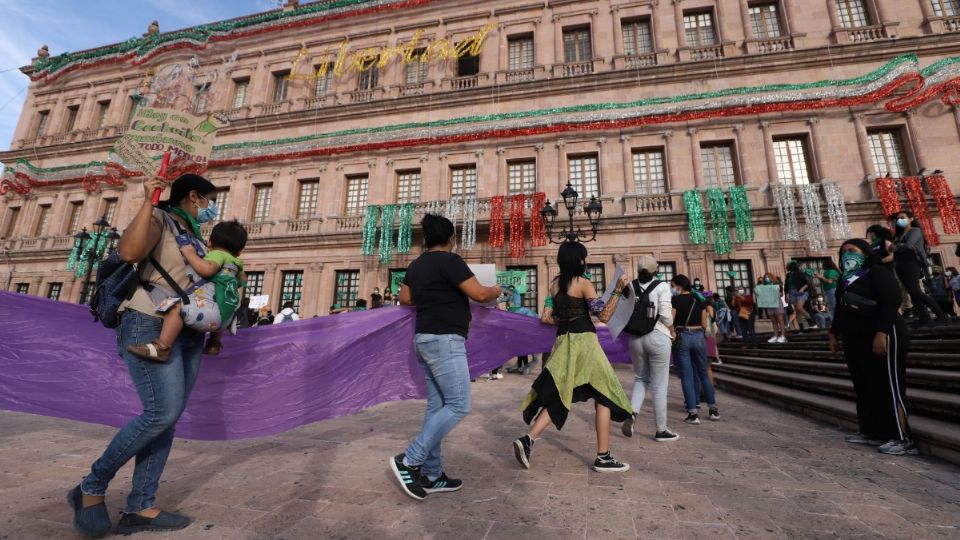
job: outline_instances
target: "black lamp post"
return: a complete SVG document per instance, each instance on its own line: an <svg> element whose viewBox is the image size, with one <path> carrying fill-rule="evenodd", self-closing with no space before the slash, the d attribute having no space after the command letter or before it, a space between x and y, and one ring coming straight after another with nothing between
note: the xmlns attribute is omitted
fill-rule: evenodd
<svg viewBox="0 0 960 540"><path fill-rule="evenodd" d="M555 220L559 213L548 200L540 212L547 228L547 236L551 243L561 244L565 241L573 241L588 242L596 240L599 223L602 212L602 204L595 196L591 196L590 201L584 205L584 211L588 218L591 229L591 236L586 238L582 229L574 224L574 216L576 211L579 195L569 182L561 193L563 204L568 214L568 223L564 224L560 232L554 237L553 229Z"/></svg>
<svg viewBox="0 0 960 540"><path fill-rule="evenodd" d="M93 224L93 233L88 233L86 226L74 236L74 249L78 256L86 266L85 276L82 293L82 304L90 300L92 274L95 263L116 250L120 235L115 227L111 227L104 215ZM82 267L77 269L77 278L84 271ZM105 243L101 244L101 239L106 239ZM73 268L68 264L69 270ZM109 233L105 233L109 227ZM97 247L103 246L102 250Z"/></svg>

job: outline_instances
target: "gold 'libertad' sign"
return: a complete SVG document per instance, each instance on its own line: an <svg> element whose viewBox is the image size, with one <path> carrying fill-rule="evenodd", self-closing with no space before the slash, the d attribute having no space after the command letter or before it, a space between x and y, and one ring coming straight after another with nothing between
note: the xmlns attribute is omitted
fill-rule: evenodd
<svg viewBox="0 0 960 540"><path fill-rule="evenodd" d="M405 64L416 62L426 63L435 60L452 60L461 58L467 55L478 56L488 33L498 26L494 23L489 23L471 36L456 44L451 43L449 39L434 40L422 47L420 41L424 30L417 30L408 42L399 44L393 47L381 48L374 47L351 51L347 40L341 42L334 62L330 62L333 52L322 53L320 67L315 71L311 70L310 74L298 72L300 65L309 55L309 51L304 47L299 51L292 64L291 73L286 76L287 80L314 80L326 77L332 64L333 75L339 76L351 73L367 71L375 66L382 68L397 59Z"/></svg>

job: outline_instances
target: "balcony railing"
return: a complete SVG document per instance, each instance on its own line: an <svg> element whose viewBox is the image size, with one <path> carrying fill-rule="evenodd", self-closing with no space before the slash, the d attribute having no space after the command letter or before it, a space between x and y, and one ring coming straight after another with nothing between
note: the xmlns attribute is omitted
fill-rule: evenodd
<svg viewBox="0 0 960 540"><path fill-rule="evenodd" d="M757 41L757 48L759 53L768 53L792 50L794 46L792 37L786 36L787 37L782 37L762 39Z"/></svg>
<svg viewBox="0 0 960 540"><path fill-rule="evenodd" d="M657 65L657 54L653 52L649 53L634 55L628 55L624 57L625 65L626 69L636 69L655 66Z"/></svg>
<svg viewBox="0 0 960 540"><path fill-rule="evenodd" d="M366 216L360 215L349 215L347 216L336 216L331 219L336 223L336 231L341 232L360 231Z"/></svg>
<svg viewBox="0 0 960 540"><path fill-rule="evenodd" d="M257 105L260 109L260 113L263 115L274 114L279 114L284 111L285 102L278 102L274 103L268 103Z"/></svg>
<svg viewBox="0 0 960 540"><path fill-rule="evenodd" d="M570 77L590 74L594 72L594 63L592 59L587 61L559 64L559 76L564 77Z"/></svg>
<svg viewBox="0 0 960 540"><path fill-rule="evenodd" d="M851 28L847 29L849 42L856 43L880 40L885 38L884 26L880 25L874 25L872 26Z"/></svg>
<svg viewBox="0 0 960 540"><path fill-rule="evenodd" d="M694 61L711 60L725 57L723 47L720 43L715 45L711 45L698 47L693 47L689 49L690 60Z"/></svg>
<svg viewBox="0 0 960 540"><path fill-rule="evenodd" d="M224 111L225 116L231 121L246 118L249 112L249 107L243 106Z"/></svg>
<svg viewBox="0 0 960 540"><path fill-rule="evenodd" d="M624 209L626 213L659 213L672 211L673 207L671 194L654 194L650 195L636 194L628 194L623 196L624 204Z"/></svg>
<svg viewBox="0 0 960 540"><path fill-rule="evenodd" d="M479 75L468 75L470 76L465 76L448 79L451 90L461 90L473 88L479 86Z"/></svg>
<svg viewBox="0 0 960 540"><path fill-rule="evenodd" d="M286 226L285 229L286 233L295 234L302 234L319 233L319 226L322 221L320 217L310 217L306 218L296 218L285 221Z"/></svg>
<svg viewBox="0 0 960 540"><path fill-rule="evenodd" d="M327 103L327 97L328 96L324 95L309 97L303 99L304 105L304 109L310 110L311 109L316 109L323 108Z"/></svg>
<svg viewBox="0 0 960 540"><path fill-rule="evenodd" d="M415 82L413 83L408 83L397 86L398 94L401 97L423 95L426 90L426 82Z"/></svg>
<svg viewBox="0 0 960 540"><path fill-rule="evenodd" d="M532 68L515 69L502 72L502 77L504 82L509 83L531 81L535 79L535 70Z"/></svg>
<svg viewBox="0 0 960 540"><path fill-rule="evenodd" d="M950 32L960 32L960 17L949 17L942 20L944 27L945 31Z"/></svg>

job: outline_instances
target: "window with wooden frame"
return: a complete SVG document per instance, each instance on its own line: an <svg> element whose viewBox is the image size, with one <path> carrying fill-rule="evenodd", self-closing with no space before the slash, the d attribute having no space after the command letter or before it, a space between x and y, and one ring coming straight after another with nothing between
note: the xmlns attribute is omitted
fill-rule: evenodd
<svg viewBox="0 0 960 540"><path fill-rule="evenodd" d="M685 43L687 47L701 47L714 45L718 42L714 26L714 19L712 11L698 11L696 12L684 12Z"/></svg>
<svg viewBox="0 0 960 540"><path fill-rule="evenodd" d="M334 304L343 307L354 307L359 294L359 290L360 270L337 270L335 276Z"/></svg>
<svg viewBox="0 0 960 540"><path fill-rule="evenodd" d="M588 264L586 267L586 272L591 275L588 277L599 295L604 294L606 285L605 274L605 264Z"/></svg>
<svg viewBox="0 0 960 540"><path fill-rule="evenodd" d="M265 221L269 218L272 199L272 184L254 185L254 201L253 210L251 216L251 221L256 222L261 222Z"/></svg>
<svg viewBox="0 0 960 540"><path fill-rule="evenodd" d="M952 17L960 15L960 0L931 0L934 12L934 16L939 17Z"/></svg>
<svg viewBox="0 0 960 540"><path fill-rule="evenodd" d="M782 33L779 9L779 4L775 2L753 4L748 7L749 16L754 37L758 39L768 39L780 37Z"/></svg>
<svg viewBox="0 0 960 540"><path fill-rule="evenodd" d="M568 181L582 200L586 201L592 196L600 197L600 184L598 158L596 153L586 155L572 156L567 157L568 165Z"/></svg>
<svg viewBox="0 0 960 540"><path fill-rule="evenodd" d="M73 131L76 127L76 123L79 112L80 104L72 105L67 107L64 128L63 132L69 132Z"/></svg>
<svg viewBox="0 0 960 540"><path fill-rule="evenodd" d="M723 291L727 287L732 285L736 288L742 288L749 291L753 289L754 283L752 269L752 262L748 260L732 260L728 261L715 261L714 265L716 282L718 291Z"/></svg>
<svg viewBox="0 0 960 540"><path fill-rule="evenodd" d="M362 64L364 68L359 74L357 91L368 91L377 88L379 83L379 69L378 64L379 60L379 56Z"/></svg>
<svg viewBox="0 0 960 540"><path fill-rule="evenodd" d="M428 80L429 63L422 59L425 49L416 49L412 54L411 61L407 63L405 68L406 72L406 84L421 84Z"/></svg>
<svg viewBox="0 0 960 540"><path fill-rule="evenodd" d="M359 214L367 207L368 175L365 174L361 175L347 176L347 194L345 206L345 215L355 215Z"/></svg>
<svg viewBox="0 0 960 540"><path fill-rule="evenodd" d="M233 109L237 109L243 107L246 103L246 97L250 82L249 78L243 78L234 80Z"/></svg>
<svg viewBox="0 0 960 540"><path fill-rule="evenodd" d="M591 39L591 31L589 26L581 26L583 27L565 28L563 32L564 63L584 62L593 59Z"/></svg>
<svg viewBox="0 0 960 540"><path fill-rule="evenodd" d="M118 205L118 198L108 198L104 199L103 208L101 214L106 221L112 224L114 219L116 216L116 212Z"/></svg>
<svg viewBox="0 0 960 540"><path fill-rule="evenodd" d="M298 205L296 215L297 219L309 218L314 217L317 213L320 179L309 179L299 181L299 188Z"/></svg>
<svg viewBox="0 0 960 540"><path fill-rule="evenodd" d="M419 202L420 198L421 184L421 173L420 169L413 169L415 170L397 171L397 182L396 201L398 204Z"/></svg>
<svg viewBox="0 0 960 540"><path fill-rule="evenodd" d="M276 72L272 74L273 81L272 103L279 103L284 101L288 98L289 82L288 76L290 75L289 69L284 71Z"/></svg>
<svg viewBox="0 0 960 540"><path fill-rule="evenodd" d="M48 283L47 299L58 301L60 297L62 291L63 283L60 282Z"/></svg>
<svg viewBox="0 0 960 540"><path fill-rule="evenodd" d="M29 283L17 283L16 286L16 293L21 294L25 294L23 295L29 294Z"/></svg>
<svg viewBox="0 0 960 540"><path fill-rule="evenodd" d="M303 278L304 271L282 271L281 290L281 300L278 308L282 309L283 304L287 302L292 302L294 311L299 312L301 305Z"/></svg>
<svg viewBox="0 0 960 540"><path fill-rule="evenodd" d="M837 5L838 13L841 26L845 28L852 28L872 25L870 15L864 0L835 0Z"/></svg>
<svg viewBox="0 0 960 540"><path fill-rule="evenodd" d="M217 209L217 214L215 218L216 220L221 221L225 220L230 208L231 193L229 188L219 188L215 193L212 201L216 203Z"/></svg>
<svg viewBox="0 0 960 540"><path fill-rule="evenodd" d="M44 205L39 205L36 226L34 232L34 236L38 237L46 234L47 229L52 212L52 206L48 204Z"/></svg>
<svg viewBox="0 0 960 540"><path fill-rule="evenodd" d="M80 230L80 222L82 218L83 202L80 201L70 202L66 234L72 234Z"/></svg>
<svg viewBox="0 0 960 540"><path fill-rule="evenodd" d="M95 126L98 129L103 128L106 123L107 116L111 102L111 100L104 100L98 102L97 107L97 120Z"/></svg>
<svg viewBox="0 0 960 540"><path fill-rule="evenodd" d="M810 164L809 151L806 135L774 138L773 143L777 174L780 183L790 185L805 185L810 184Z"/></svg>
<svg viewBox="0 0 960 540"><path fill-rule="evenodd" d="M508 173L508 195L515 195L520 194L531 195L536 192L536 160L532 159L526 160L514 160L507 163Z"/></svg>
<svg viewBox="0 0 960 540"><path fill-rule="evenodd" d="M538 266L508 266L506 270L513 271L524 271L526 274L526 285L527 289L526 293L521 296L521 305L535 312L539 312L538 285Z"/></svg>
<svg viewBox="0 0 960 540"><path fill-rule="evenodd" d="M264 285L264 272L245 272L246 280L244 290L244 296L249 297L263 295Z"/></svg>
<svg viewBox="0 0 960 540"><path fill-rule="evenodd" d="M677 267L675 262L662 262L658 261L658 271L656 277L657 280L668 282L672 280L677 274Z"/></svg>
<svg viewBox="0 0 960 540"><path fill-rule="evenodd" d="M317 97L325 96L333 91L334 63L327 63L325 73L323 73L323 66L317 67L316 76L317 76L316 83L314 87L314 95Z"/></svg>
<svg viewBox="0 0 960 540"><path fill-rule="evenodd" d="M37 127L35 133L35 137L40 137L44 135L46 130L49 118L50 110L40 111L38 114L38 118Z"/></svg>
<svg viewBox="0 0 960 540"><path fill-rule="evenodd" d="M16 229L17 224L21 210L21 207L8 207L3 237L6 238L10 238Z"/></svg>
<svg viewBox="0 0 960 540"><path fill-rule="evenodd" d="M651 25L649 16L622 21L621 26L623 41L624 54L634 56L653 52L653 43Z"/></svg>
<svg viewBox="0 0 960 540"><path fill-rule="evenodd" d="M512 70L529 69L534 68L534 38L532 34L517 35L508 37L508 69Z"/></svg>
<svg viewBox="0 0 960 540"><path fill-rule="evenodd" d="M738 184L738 177L733 143L706 143L701 145L701 157L704 181L707 187L730 187Z"/></svg>
<svg viewBox="0 0 960 540"><path fill-rule="evenodd" d="M901 178L909 175L906 154L901 129L895 128L869 130L868 132L871 154L876 172L880 176L890 176L894 178Z"/></svg>
<svg viewBox="0 0 960 540"><path fill-rule="evenodd" d="M451 177L451 197L460 199L475 197L477 193L477 169L475 164L459 165L450 167Z"/></svg>
<svg viewBox="0 0 960 540"><path fill-rule="evenodd" d="M633 168L636 193L640 195L659 194L666 194L666 184L664 162L664 152L662 148L634 150L632 154L633 160Z"/></svg>

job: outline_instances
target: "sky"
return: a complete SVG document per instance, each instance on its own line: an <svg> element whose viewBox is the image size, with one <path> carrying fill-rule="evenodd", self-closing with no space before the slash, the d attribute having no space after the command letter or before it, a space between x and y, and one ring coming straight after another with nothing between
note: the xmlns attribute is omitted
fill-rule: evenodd
<svg viewBox="0 0 960 540"><path fill-rule="evenodd" d="M162 32L269 10L281 5L283 0L0 0L0 10L4 15L0 20L0 149L10 149L13 135L27 91L29 79L19 71L19 67L28 65L42 44L48 44L51 56L120 42L143 34L151 21L158 20Z"/></svg>

